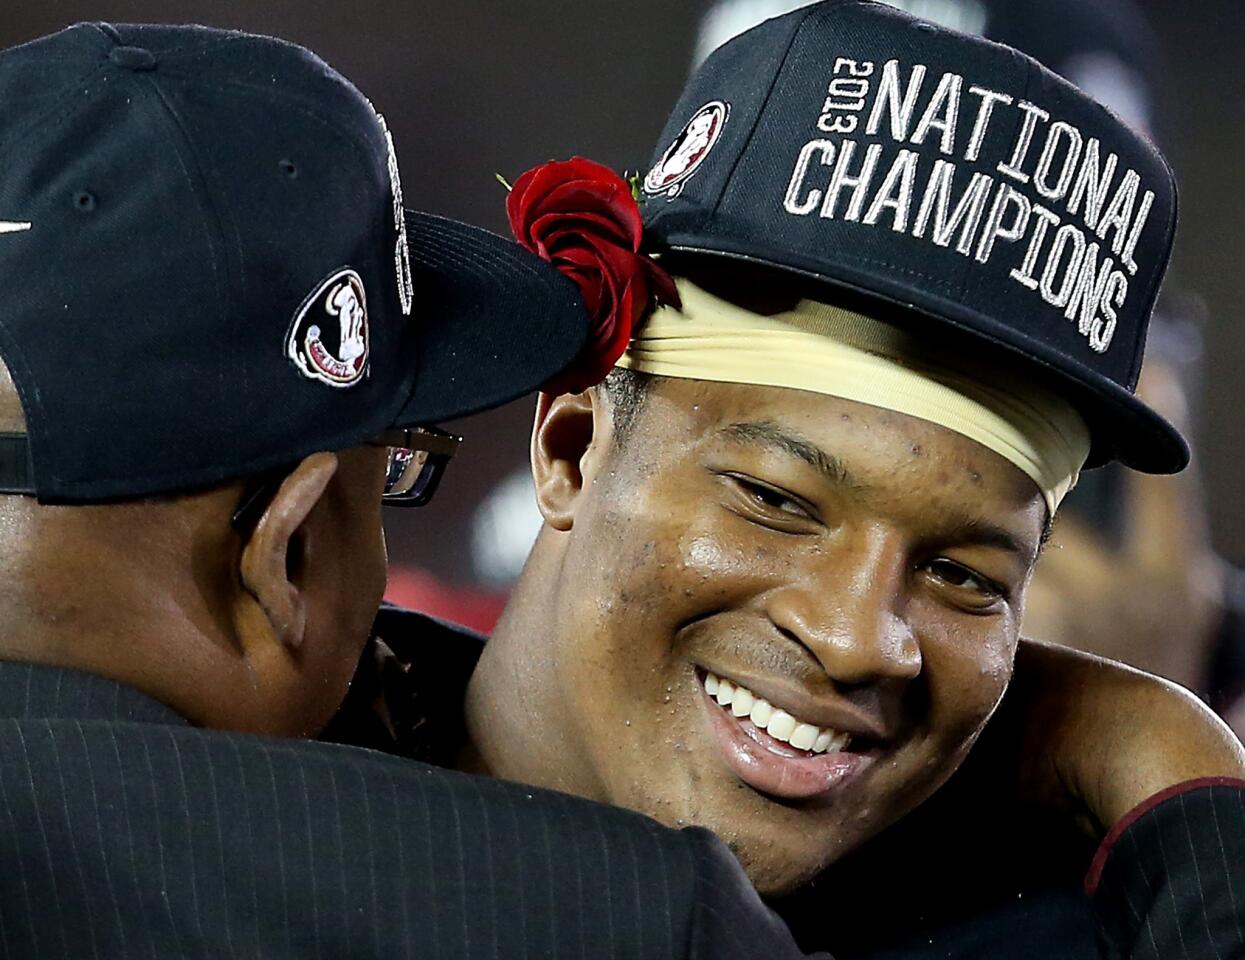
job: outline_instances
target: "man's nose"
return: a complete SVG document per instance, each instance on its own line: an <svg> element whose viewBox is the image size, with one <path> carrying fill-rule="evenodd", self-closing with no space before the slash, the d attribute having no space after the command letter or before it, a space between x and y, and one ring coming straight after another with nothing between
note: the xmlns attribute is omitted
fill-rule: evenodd
<svg viewBox="0 0 1245 960"><path fill-rule="evenodd" d="M810 651L833 681L844 686L858 686L881 680L909 680L919 675L922 665L921 645L906 616L909 564L902 538L893 531L874 529L853 535L850 542L837 545L814 562L791 571L798 579L771 595L768 614L775 625Z"/></svg>

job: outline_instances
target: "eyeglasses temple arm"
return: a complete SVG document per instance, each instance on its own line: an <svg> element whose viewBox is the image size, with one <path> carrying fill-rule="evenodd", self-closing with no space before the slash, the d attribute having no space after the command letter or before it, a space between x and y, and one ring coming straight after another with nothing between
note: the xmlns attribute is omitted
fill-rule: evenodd
<svg viewBox="0 0 1245 960"><path fill-rule="evenodd" d="M7 494L34 495L36 491L34 483L34 470L30 455L29 440L26 435L13 433L0 433L0 493Z"/></svg>

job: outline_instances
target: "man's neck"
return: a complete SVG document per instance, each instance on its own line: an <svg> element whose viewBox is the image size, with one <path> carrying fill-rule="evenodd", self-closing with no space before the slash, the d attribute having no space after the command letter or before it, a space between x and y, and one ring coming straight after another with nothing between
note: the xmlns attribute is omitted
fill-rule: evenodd
<svg viewBox="0 0 1245 960"><path fill-rule="evenodd" d="M168 706L181 716L194 717L194 689L227 689L215 677L217 672L209 659L206 639L197 643L184 639L185 631L127 630L121 623L111 623L101 617L95 625L75 618L50 625L15 626L0 643L0 660L44 668L92 675L133 690Z"/></svg>
<svg viewBox="0 0 1245 960"><path fill-rule="evenodd" d="M567 755L565 738L556 733L572 722L554 686L556 671L547 659L554 655L551 647L533 638L546 638L557 626L557 559L538 542L490 638L469 683L464 707L468 745L461 755L462 769L604 801L570 775L574 765Z"/></svg>

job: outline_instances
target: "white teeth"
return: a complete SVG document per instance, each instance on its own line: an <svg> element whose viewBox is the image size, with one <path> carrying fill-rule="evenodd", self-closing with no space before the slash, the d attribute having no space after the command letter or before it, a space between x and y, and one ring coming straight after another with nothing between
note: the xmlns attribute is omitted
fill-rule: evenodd
<svg viewBox="0 0 1245 960"><path fill-rule="evenodd" d="M773 707L766 699L757 697L748 689L711 674L705 674L704 685L706 692L737 718L748 717L755 726L780 741L789 743L794 748L819 754L844 750L851 738L849 734L803 722L781 709Z"/></svg>
<svg viewBox="0 0 1245 960"><path fill-rule="evenodd" d="M777 740L788 742L798 723L790 714L780 709L776 709L766 727L767 732Z"/></svg>
<svg viewBox="0 0 1245 960"><path fill-rule="evenodd" d="M808 750L812 748L819 734L819 729L815 726L801 722L795 729L791 735L789 741L792 746L798 749Z"/></svg>
<svg viewBox="0 0 1245 960"><path fill-rule="evenodd" d="M773 713L773 707L765 699L757 699L754 704L751 711L750 716L752 722L761 729L765 729Z"/></svg>

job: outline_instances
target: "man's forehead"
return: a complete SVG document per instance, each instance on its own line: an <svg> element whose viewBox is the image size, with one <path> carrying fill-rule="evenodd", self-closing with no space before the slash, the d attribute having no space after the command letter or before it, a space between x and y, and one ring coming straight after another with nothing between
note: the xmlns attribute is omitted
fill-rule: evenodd
<svg viewBox="0 0 1245 960"><path fill-rule="evenodd" d="M963 447L941 430L931 431L915 421L942 426L1014 465L1038 487L1051 516L1074 483L1090 451L1090 435L1084 418L1061 389L1031 370L1019 370L997 350L934 333L914 317L816 292L794 278L742 267L734 276L723 276L722 265L702 257L672 262L681 305L658 308L634 336L619 364L633 371L672 378L762 387L770 405L784 403L775 388L795 392L784 404L801 408L824 396L850 402L865 420L885 424L890 433L916 432L926 438L912 442ZM812 406L825 418L827 404L819 401Z"/></svg>
<svg viewBox="0 0 1245 960"><path fill-rule="evenodd" d="M855 484L842 459L838 456L825 450L815 442L796 433L786 430L773 420L734 421L720 430L720 435L737 443L771 448L810 466L826 479L835 483L851 486Z"/></svg>
<svg viewBox="0 0 1245 960"><path fill-rule="evenodd" d="M995 502L1009 510L1023 510L1042 500L1040 492L1027 476L992 450L943 426L905 414L841 398L783 387L660 378L656 382L666 404L679 411L689 441L697 448L734 448L809 467L824 479L861 492L902 490L931 499L945 500L945 509L962 511L964 497Z"/></svg>

